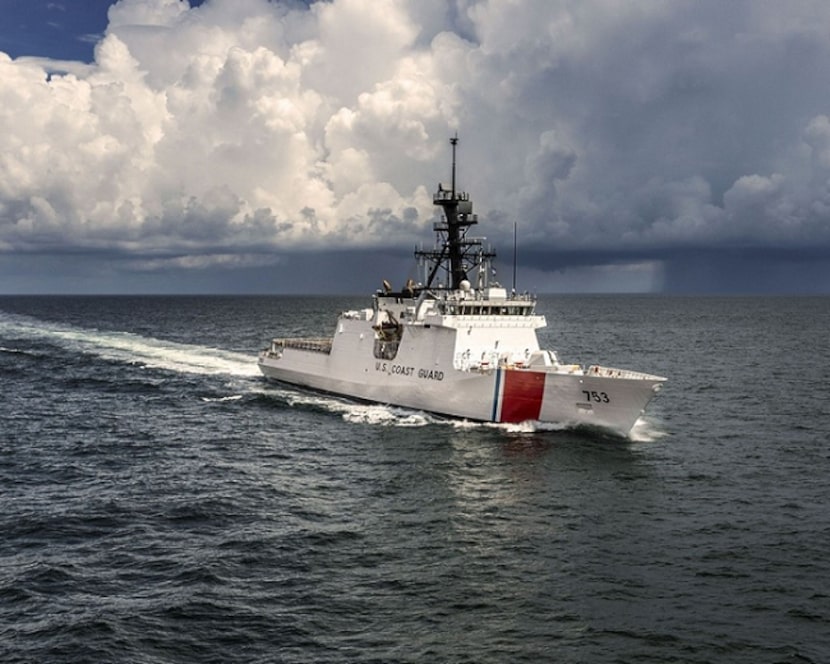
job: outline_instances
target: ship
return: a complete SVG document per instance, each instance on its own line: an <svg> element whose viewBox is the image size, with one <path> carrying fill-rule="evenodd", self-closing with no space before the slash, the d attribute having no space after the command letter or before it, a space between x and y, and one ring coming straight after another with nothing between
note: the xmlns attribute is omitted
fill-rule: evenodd
<svg viewBox="0 0 830 664"><path fill-rule="evenodd" d="M452 173L450 185L439 184L432 202L442 211L434 225L435 244L415 249L418 281L410 277L398 291L385 279L372 297L372 307L339 313L333 335L327 337L275 338L258 356L258 366L266 379L323 393L470 421L514 424L525 423L596 429L627 438L645 409L667 379L656 375L594 364L587 366L562 362L554 350L541 348L536 331L546 326L546 317L536 312L536 296L504 287L496 280L492 264L496 253L484 238L469 234L478 221L469 194L456 190L456 164L458 136L451 137Z"/></svg>

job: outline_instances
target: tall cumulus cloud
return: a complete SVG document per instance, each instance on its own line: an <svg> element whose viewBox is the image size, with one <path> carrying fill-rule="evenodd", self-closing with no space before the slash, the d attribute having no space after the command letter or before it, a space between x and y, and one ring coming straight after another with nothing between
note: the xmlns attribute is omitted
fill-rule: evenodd
<svg viewBox="0 0 830 664"><path fill-rule="evenodd" d="M830 36L830 3L806 0L785 3L708 0L699 2L582 0L335 0L311 3L257 0L210 0L192 9L186 0L120 0L109 9L109 26L96 47L94 63L59 63L0 55L0 253L105 252L149 265L249 264L275 252L332 247L408 246L427 237L434 213L430 191L439 178L448 176L448 135L458 130L462 140L459 180L473 195L490 237L506 239L519 218L524 242L534 246L542 270L545 252L632 262L657 259L665 252L719 248L830 249Z"/></svg>

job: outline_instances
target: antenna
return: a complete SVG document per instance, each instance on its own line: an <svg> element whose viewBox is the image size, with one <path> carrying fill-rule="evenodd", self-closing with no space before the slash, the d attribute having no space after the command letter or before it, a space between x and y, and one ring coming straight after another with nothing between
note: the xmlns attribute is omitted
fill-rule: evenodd
<svg viewBox="0 0 830 664"><path fill-rule="evenodd" d="M452 146L452 175L451 188L452 198L455 199L456 191L456 148L458 141L458 136L456 131L456 135L449 140Z"/></svg>
<svg viewBox="0 0 830 664"><path fill-rule="evenodd" d="M516 292L517 282L517 222L514 221L513 236L513 280L512 289L514 293Z"/></svg>

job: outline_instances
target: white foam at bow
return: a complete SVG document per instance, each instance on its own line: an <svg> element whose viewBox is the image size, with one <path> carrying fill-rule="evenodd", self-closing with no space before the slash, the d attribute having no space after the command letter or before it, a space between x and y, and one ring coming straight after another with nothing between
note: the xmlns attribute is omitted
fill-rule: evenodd
<svg viewBox="0 0 830 664"><path fill-rule="evenodd" d="M661 430L659 423L642 415L636 422L629 435L630 440L634 442L653 442L668 435L667 431Z"/></svg>

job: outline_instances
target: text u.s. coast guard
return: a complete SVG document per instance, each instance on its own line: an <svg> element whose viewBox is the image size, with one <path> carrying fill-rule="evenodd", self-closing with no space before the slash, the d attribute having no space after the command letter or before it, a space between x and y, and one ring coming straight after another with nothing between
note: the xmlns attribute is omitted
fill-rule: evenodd
<svg viewBox="0 0 830 664"><path fill-rule="evenodd" d="M419 368L416 372L416 367L378 361L375 364L376 371L392 375L397 375L409 377L416 376L421 379L441 381L444 379L444 372L437 370Z"/></svg>

